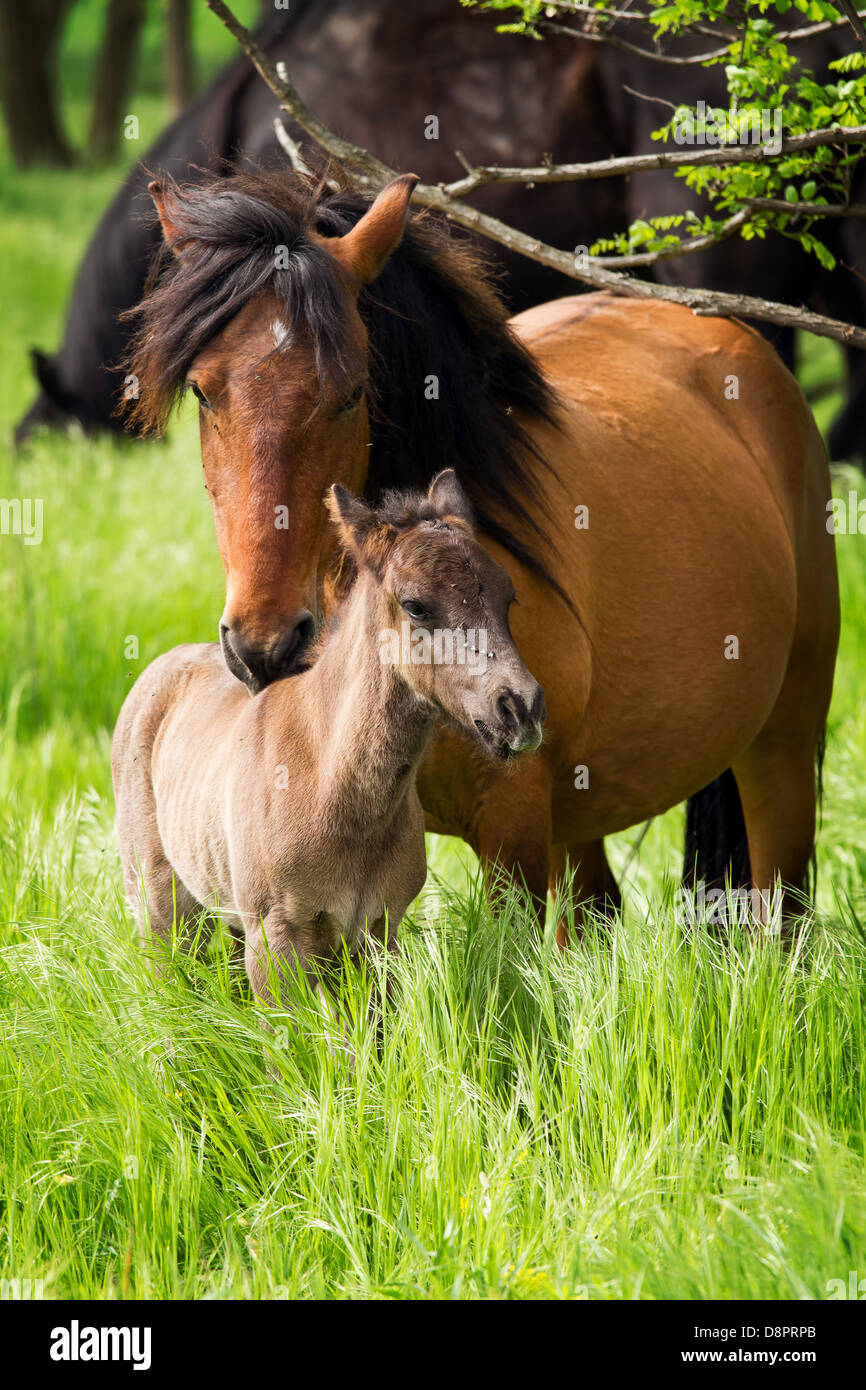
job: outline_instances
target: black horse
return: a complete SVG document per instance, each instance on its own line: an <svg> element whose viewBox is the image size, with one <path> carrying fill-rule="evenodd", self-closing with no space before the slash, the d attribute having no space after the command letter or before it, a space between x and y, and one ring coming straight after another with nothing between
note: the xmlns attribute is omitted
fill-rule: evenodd
<svg viewBox="0 0 866 1390"><path fill-rule="evenodd" d="M412 169L430 183L460 176L454 150L479 163L533 164L547 152L557 159L588 160L658 148L648 136L668 115L656 100L725 106L727 101L722 68L665 67L622 52L558 36L539 43L496 32L496 16L469 12L449 0L321 0L275 16L256 35L272 61L286 60L301 95L326 123L400 169ZM86 428L123 429L115 414L119 381L112 368L124 355L132 327L117 317L138 302L159 234L145 190L152 170L195 178L193 166L221 170L227 161L270 164L286 160L272 131L279 105L245 58L238 58L182 113L130 174L95 233L74 285L62 347L54 357L33 352L41 393L15 432L20 442L37 423L61 424L71 418ZM795 244L777 237L747 242L733 238L707 252L658 264L658 278L799 303L866 326L866 226L861 220L828 221L821 232L840 262L835 272L825 272ZM698 205L681 180L659 171L635 178L525 188L501 185L478 191L475 204L530 234L563 247L587 245L639 215L656 215ZM847 402L832 431L831 452L837 458L866 458L866 353L850 351ZM487 243L507 277L508 298L515 310L575 289L575 282ZM819 74L844 48L844 36L834 31L797 45L802 62ZM792 366L793 334L760 325ZM677 41L679 54L707 47L707 39Z"/></svg>

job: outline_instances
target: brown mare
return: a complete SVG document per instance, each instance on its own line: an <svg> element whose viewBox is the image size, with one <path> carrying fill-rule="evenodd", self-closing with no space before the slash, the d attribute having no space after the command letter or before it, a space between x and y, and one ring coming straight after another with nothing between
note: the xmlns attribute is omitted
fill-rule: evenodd
<svg viewBox="0 0 866 1390"><path fill-rule="evenodd" d="M345 949L354 957L372 946L396 950L398 922L426 879L424 819L414 781L433 728L444 720L461 729L485 761L539 748L545 714L543 692L522 663L508 629L508 610L514 596L511 580L472 536L470 509L453 470L445 470L424 493L392 493L376 512L337 485L330 492L330 510L356 570L356 582L333 616L312 668L252 699L227 671L217 644L181 645L152 663L133 687L120 713L113 742L112 767L125 883L143 934L148 924L167 942L177 921L217 907L243 929L247 972L256 995L273 1003L268 967L300 966L315 977Z"/></svg>
<svg viewBox="0 0 866 1390"><path fill-rule="evenodd" d="M418 774L427 828L464 837L488 866L496 861L522 878L539 909L571 863L578 902L616 905L619 894L604 853L604 838L690 797L685 871L712 883L724 878L768 892L776 879L799 891L807 884L815 835L816 765L831 693L839 624L834 542L826 527L829 472L821 437L797 384L760 335L736 322L698 318L682 307L591 294L538 306L509 321L476 253L429 216L407 218L414 177L398 178L371 205L349 191L331 193L283 171L221 178L185 189L167 181L152 188L167 246L151 279L130 364L141 382L133 423L158 430L185 384L199 397L202 459L228 585L219 635L228 668L254 692L301 667L322 613L351 575L336 562L322 497L333 478L374 499L383 486L418 486L451 463L467 489L487 552L509 571L519 598L512 623L518 649L545 689L549 715L544 745L512 768L491 764L462 732L438 730Z"/></svg>

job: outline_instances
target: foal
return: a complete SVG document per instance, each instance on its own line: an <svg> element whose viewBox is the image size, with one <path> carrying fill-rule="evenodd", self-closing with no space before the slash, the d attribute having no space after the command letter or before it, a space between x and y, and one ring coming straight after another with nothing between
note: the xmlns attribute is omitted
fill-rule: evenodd
<svg viewBox="0 0 866 1390"><path fill-rule="evenodd" d="M502 758L539 747L545 711L543 692L521 661L509 632L507 613L515 595L508 575L473 538L469 505L452 469L444 471L424 493L390 494L376 512L335 484L327 505L356 576L308 671L271 685L255 698L227 671L218 644L181 645L152 663L137 682L121 709L113 741L112 770L125 883L143 935L148 920L160 939L169 939L175 921L215 907L233 914L244 932L246 970L256 996L273 1003L271 962L278 978L303 968L315 988L319 970L346 948L355 957L372 943L395 951L398 922L427 877L423 815L415 786L416 773L434 726L444 721L468 731L489 755Z"/></svg>

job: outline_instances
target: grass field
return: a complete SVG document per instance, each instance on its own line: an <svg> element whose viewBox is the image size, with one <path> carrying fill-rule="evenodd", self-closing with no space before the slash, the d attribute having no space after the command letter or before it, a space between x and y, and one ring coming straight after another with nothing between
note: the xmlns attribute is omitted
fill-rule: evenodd
<svg viewBox="0 0 866 1390"><path fill-rule="evenodd" d="M865 1082L866 941L860 924L866 884L866 703L866 538L839 537L844 632L828 741L817 919L791 954L737 935L726 945L674 925L673 896L683 819L678 810L655 822L632 863L637 830L613 843L613 861L626 878L626 912L613 944L593 935L566 959L536 940L516 902L493 918L481 899L471 854L451 841L430 840L430 884L404 929L397 1000L378 1056L366 1022L365 995L377 980L346 985L357 1064L351 1072L312 1006L271 1040L281 1079L267 1071L256 1010L223 941L177 966L154 994L121 896L108 764L111 728L127 688L146 663L174 642L214 637L223 585L200 475L195 419L184 414L165 444L147 447L48 437L19 459L9 451L10 426L30 401L26 347L56 345L71 274L119 170L17 175L0 152L4 188L0 496L44 499L44 543L0 536L0 1263L0 1278L43 1281L44 1297L826 1298L829 1280L866 1277ZM64 62L69 127L85 129L87 62L98 8L89 0L78 8ZM158 31L151 33L142 73L139 106L156 127L164 114L158 89ZM833 350L812 344L803 375L812 386L839 370ZM211 66L227 50L213 20L201 45ZM840 471L839 490L859 486L859 474Z"/></svg>

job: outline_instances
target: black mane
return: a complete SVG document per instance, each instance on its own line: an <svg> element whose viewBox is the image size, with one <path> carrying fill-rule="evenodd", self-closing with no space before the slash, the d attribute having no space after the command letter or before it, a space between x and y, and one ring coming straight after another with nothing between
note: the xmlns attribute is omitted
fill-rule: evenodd
<svg viewBox="0 0 866 1390"><path fill-rule="evenodd" d="M507 313L484 259L442 220L423 214L411 218L402 242L372 286L362 292L358 307L369 333L371 360L370 402L372 445L365 496L374 504L385 489L422 489L443 467L454 466L471 502L480 528L565 595L549 575L546 565L511 529L516 520L535 531L538 541L551 544L520 502L536 488L532 473L548 466L526 431L526 423L556 420L556 397L533 359L507 326ZM167 207L177 232L175 246L189 245L178 258L164 247L152 268L145 296L135 312L141 321L123 370L137 374L140 394L130 405L131 422L146 432L160 432L184 386L187 370L197 354L253 296L266 288L280 296L289 327L304 324L315 342L320 380L343 378L344 302L329 255L305 235L310 228L325 236L340 236L350 230L369 207L369 200L347 188L336 192L290 172L260 171L188 185L164 184ZM288 268L275 268L276 246L288 248ZM438 399L426 399L425 382L437 378Z"/></svg>

